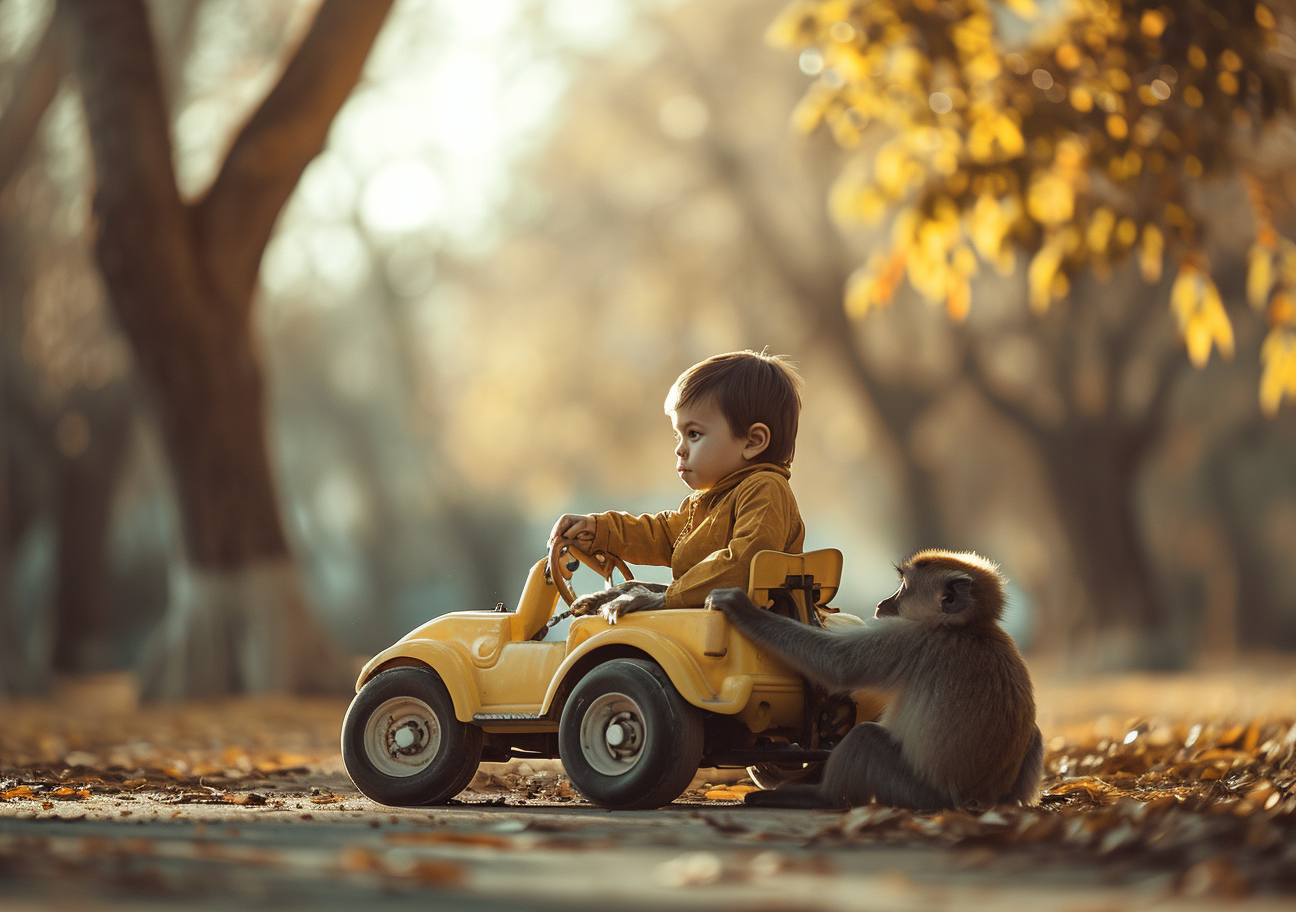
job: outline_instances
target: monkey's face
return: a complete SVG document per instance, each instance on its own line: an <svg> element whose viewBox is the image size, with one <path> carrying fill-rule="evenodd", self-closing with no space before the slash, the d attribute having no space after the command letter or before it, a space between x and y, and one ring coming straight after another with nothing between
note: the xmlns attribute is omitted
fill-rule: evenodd
<svg viewBox="0 0 1296 912"><path fill-rule="evenodd" d="M876 617L901 617L933 624L960 624L976 612L968 611L976 605L973 578L960 567L931 562L918 565L907 562L897 568L901 576L901 584L895 593L878 604L875 613Z"/></svg>

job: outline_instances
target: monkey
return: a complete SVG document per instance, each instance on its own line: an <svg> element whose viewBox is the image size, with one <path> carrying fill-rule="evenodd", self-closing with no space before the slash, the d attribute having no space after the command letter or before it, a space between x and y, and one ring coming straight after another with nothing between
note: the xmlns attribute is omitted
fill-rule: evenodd
<svg viewBox="0 0 1296 912"><path fill-rule="evenodd" d="M850 807L876 800L880 804L923 810L1038 802L1044 755L1029 672L1015 644L999 625L1005 602L1002 579L995 564L973 553L931 549L918 552L896 566L902 580L896 592L877 605L874 620L860 627L832 630L812 627L756 607L740 588L718 590L709 595L708 606L723 611L731 623L757 646L834 693L876 688L892 695L878 722L858 723L829 754L819 785L792 783L747 794L745 803L770 807Z"/></svg>

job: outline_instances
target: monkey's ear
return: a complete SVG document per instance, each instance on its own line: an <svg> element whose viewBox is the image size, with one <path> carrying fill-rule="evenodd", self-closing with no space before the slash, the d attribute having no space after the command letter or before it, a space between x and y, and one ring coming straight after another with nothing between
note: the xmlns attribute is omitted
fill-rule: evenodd
<svg viewBox="0 0 1296 912"><path fill-rule="evenodd" d="M941 612L948 614L960 613L973 605L972 581L970 577L960 574L949 579L946 583L940 602Z"/></svg>

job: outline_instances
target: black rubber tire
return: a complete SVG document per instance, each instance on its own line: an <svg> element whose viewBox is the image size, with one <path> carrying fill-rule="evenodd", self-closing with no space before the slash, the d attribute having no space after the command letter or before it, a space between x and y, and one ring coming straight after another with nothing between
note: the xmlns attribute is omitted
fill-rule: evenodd
<svg viewBox="0 0 1296 912"><path fill-rule="evenodd" d="M345 767L356 787L375 802L391 806L411 806L441 803L459 794L472 778L480 763L484 737L479 727L456 719L452 700L441 678L427 667L403 666L382 672L364 685L349 706L342 725L341 746ZM434 723L441 742L430 756L412 761L410 774L393 774L392 769L401 762L371 755L376 748L375 739L386 743L390 735L382 730L383 722L374 716L394 700L402 701L417 712L422 712L412 700L420 701L430 713L424 729L413 728L426 738ZM408 725L396 726L392 716L387 724L393 732Z"/></svg>
<svg viewBox="0 0 1296 912"><path fill-rule="evenodd" d="M577 684L566 704L560 720L559 745L562 764L574 787L591 802L604 808L621 810L659 808L679 797L697 772L703 749L703 720L701 711L684 701L662 668L649 660L615 659L595 668ZM610 725L599 725L600 714L612 713L619 705L627 716L642 741L632 760L615 759L605 740ZM586 728L586 743L582 745L582 726ZM612 768L620 764L626 767L622 772Z"/></svg>

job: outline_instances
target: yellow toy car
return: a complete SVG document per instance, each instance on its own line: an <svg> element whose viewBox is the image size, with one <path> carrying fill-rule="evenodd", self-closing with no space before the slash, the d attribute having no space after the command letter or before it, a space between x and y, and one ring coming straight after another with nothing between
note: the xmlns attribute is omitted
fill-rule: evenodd
<svg viewBox="0 0 1296 912"><path fill-rule="evenodd" d="M549 556L533 566L516 609L449 613L418 628L365 664L342 726L342 751L347 771L360 791L379 803L401 806L443 803L465 788L482 760L502 761L514 756L559 758L574 787L593 803L609 809L655 808L670 803L682 793L700 767L758 767L769 779L814 768L857 719L856 703L816 692L797 675L732 630L721 611L678 609L630 613L611 626L598 615L574 618L564 641L545 642L558 600L574 601L567 580L580 558L611 583L613 566L630 579L629 569L614 555L569 553L557 542ZM839 586L842 553L824 550L803 554L763 551L753 560L748 593L756 603L814 625Z"/></svg>

